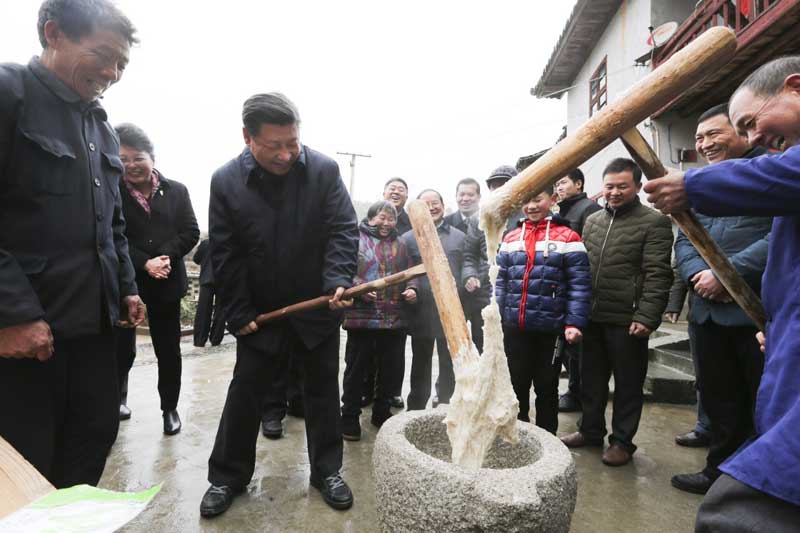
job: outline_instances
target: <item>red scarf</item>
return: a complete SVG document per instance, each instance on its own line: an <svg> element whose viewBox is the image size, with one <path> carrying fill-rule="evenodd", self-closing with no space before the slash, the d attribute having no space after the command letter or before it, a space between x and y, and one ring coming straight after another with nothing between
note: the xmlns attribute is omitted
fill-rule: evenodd
<svg viewBox="0 0 800 533"><path fill-rule="evenodd" d="M151 176L151 191L148 198L137 189L126 179L124 181L127 189L130 194L149 216L151 212L150 203L151 200L158 190L160 183L160 178L157 170L153 169Z"/></svg>

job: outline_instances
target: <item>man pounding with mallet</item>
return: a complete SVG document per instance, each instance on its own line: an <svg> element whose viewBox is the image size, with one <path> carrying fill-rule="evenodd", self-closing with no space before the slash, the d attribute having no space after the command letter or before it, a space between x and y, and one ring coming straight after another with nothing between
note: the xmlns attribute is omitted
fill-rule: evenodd
<svg viewBox="0 0 800 533"><path fill-rule="evenodd" d="M775 216L770 237L768 259L762 286L762 297L767 316L766 331L758 335L765 357L765 365L756 403L755 436L719 467L723 474L707 493L698 513L696 531L795 531L800 521L800 386L800 196L800 55L777 59L759 68L742 83L730 99L730 120L740 133L747 136L750 144L785 151L779 155L729 161L685 172L673 171L663 178L648 182L644 187L648 200L665 213L677 213L692 208L701 213L713 216Z"/></svg>

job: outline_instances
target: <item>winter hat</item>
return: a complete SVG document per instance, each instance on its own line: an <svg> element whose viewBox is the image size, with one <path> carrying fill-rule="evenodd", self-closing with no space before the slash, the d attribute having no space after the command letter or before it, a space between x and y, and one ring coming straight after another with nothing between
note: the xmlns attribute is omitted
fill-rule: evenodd
<svg viewBox="0 0 800 533"><path fill-rule="evenodd" d="M515 167L508 165L501 165L493 170L489 177L486 180L487 185L494 180L500 180L507 181L518 174L518 173Z"/></svg>

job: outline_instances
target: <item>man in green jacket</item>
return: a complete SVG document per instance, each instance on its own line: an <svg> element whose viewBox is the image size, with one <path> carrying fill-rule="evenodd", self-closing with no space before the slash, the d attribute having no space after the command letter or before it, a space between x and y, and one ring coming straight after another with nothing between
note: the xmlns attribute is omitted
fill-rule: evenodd
<svg viewBox="0 0 800 533"><path fill-rule="evenodd" d="M641 188L641 170L631 159L618 158L610 162L603 174L603 192L606 203L605 209L589 216L585 223L583 237L589 256L592 273L592 298L589 325L584 335L584 353L581 366L581 401L583 409L578 431L561 438L567 447L602 446L606 433L605 414L609 377L614 374L615 387L610 445L601 458L609 466L620 466L629 462L636 448L633 441L640 420L643 403L643 387L648 365L648 337L659 325L666 306L673 277L671 266L672 228L668 218L641 204L637 194Z"/></svg>

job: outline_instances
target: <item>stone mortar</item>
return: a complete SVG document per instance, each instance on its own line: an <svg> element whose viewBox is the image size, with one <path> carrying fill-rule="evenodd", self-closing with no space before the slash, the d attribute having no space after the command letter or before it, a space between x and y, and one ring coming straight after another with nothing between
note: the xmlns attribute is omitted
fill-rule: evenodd
<svg viewBox="0 0 800 533"><path fill-rule="evenodd" d="M447 409L441 407L435 410L403 412L386 421L376 439L373 454L373 465L376 499L381 530L386 533L416 532L568 532L576 501L577 483L574 461L568 449L553 435L531 424L519 422L519 444L512 445L497 439L490 450L483 467L475 472L450 463L450 445L443 420Z"/></svg>

